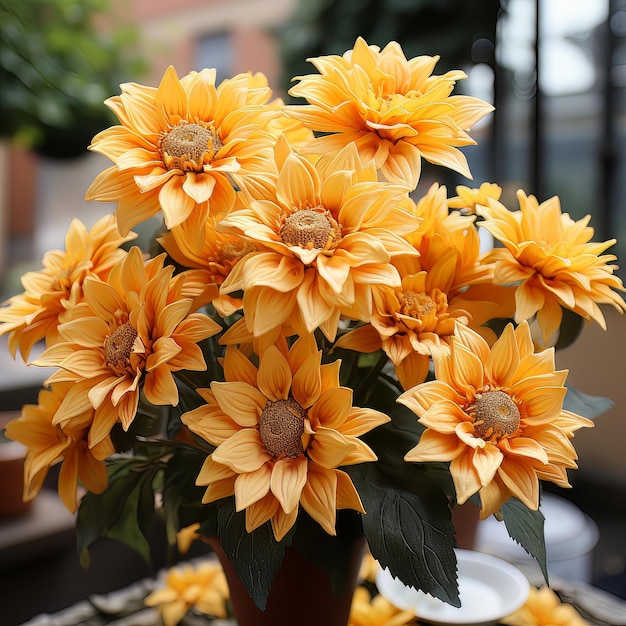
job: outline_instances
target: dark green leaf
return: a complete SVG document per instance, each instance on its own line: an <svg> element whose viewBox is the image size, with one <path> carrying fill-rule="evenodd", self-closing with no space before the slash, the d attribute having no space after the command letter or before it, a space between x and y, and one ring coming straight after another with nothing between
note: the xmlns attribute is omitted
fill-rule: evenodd
<svg viewBox="0 0 626 626"><path fill-rule="evenodd" d="M216 517L216 507L211 504L201 504L205 488L196 486L195 481L206 455L197 449L189 447L175 450L168 462L164 472L164 480L163 503L168 541L174 546L176 539L176 534L180 529L197 522L201 523L204 529L203 535L214 528L212 535L216 535L215 520L213 527L209 524L209 520Z"/></svg>
<svg viewBox="0 0 626 626"><path fill-rule="evenodd" d="M614 402L610 399L605 397L589 395L576 388L571 385L567 385L567 391L563 405L563 408L570 411L587 418L592 419L600 415L614 406Z"/></svg>
<svg viewBox="0 0 626 626"><path fill-rule="evenodd" d="M286 546L285 542L276 542L270 524L266 523L249 534L245 527L245 512L236 512L232 501L228 501L218 508L218 528L223 550L233 565L241 581L255 604L260 610L264 610L271 587L284 557Z"/></svg>
<svg viewBox="0 0 626 626"><path fill-rule="evenodd" d="M414 480L409 466L404 460L404 456L418 443L424 428L417 420L417 416L404 406L396 403L394 391L388 387L386 392L384 384L377 387L375 397L372 398L371 406L386 413L391 417L391 421L376 428L361 437L373 450L378 457L377 468L385 477L391 480L397 485L410 491ZM437 483L443 492L452 497L455 493L447 463L429 463L421 465L419 471L429 477L433 482ZM391 408L384 409L390 401L394 398Z"/></svg>
<svg viewBox="0 0 626 626"><path fill-rule="evenodd" d="M77 517L77 546L83 568L90 565L89 547L101 537L108 537L124 542L149 561L149 551L146 536L150 519L154 510L154 498L152 483L159 468L157 465L147 470L144 466L143 471L134 471L138 461L134 459L123 459L109 465L109 488L102 494L87 493L81 501Z"/></svg>
<svg viewBox="0 0 626 626"><path fill-rule="evenodd" d="M150 563L150 547L148 539L150 523L154 512L154 492L152 484L153 474L149 473L141 473L141 477L136 486L130 493L128 497L123 503L122 513L114 524L108 529L106 536L127 545L139 553L146 562Z"/></svg>
<svg viewBox="0 0 626 626"><path fill-rule="evenodd" d="M406 471L412 474L414 483L411 491L402 489L384 479L374 464L350 467L350 474L360 495L367 513L363 518L363 526L373 557L406 585L419 589L456 607L460 606L456 571L455 534L446 495L415 466L406 464Z"/></svg>
<svg viewBox="0 0 626 626"><path fill-rule="evenodd" d="M546 549L544 531L544 517L540 510L534 511L525 506L521 501L515 498L511 498L501 507L503 519L510 537L537 561L547 583L548 579Z"/></svg>

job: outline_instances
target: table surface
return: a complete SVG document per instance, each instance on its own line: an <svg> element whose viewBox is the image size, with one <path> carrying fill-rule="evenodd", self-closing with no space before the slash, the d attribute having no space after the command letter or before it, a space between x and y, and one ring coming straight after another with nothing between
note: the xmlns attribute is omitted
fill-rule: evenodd
<svg viewBox="0 0 626 626"><path fill-rule="evenodd" d="M147 578L125 588L108 594L92 595L87 599L57 613L39 615L21 626L153 626L160 623L157 608L144 606L144 598L159 586L165 571L155 578ZM572 603L591 626L626 626L626 603L612 595L584 583L575 583L559 580L552 583L553 590L557 592L563 601ZM181 623L181 626L207 626L207 617L189 613ZM224 620L211 620L212 626L236 626L235 621L230 619ZM200 558L189 561L198 562Z"/></svg>

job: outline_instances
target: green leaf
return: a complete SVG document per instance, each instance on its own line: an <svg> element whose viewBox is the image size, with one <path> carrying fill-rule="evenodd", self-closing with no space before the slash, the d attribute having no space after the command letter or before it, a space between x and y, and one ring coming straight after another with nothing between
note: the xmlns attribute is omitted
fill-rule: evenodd
<svg viewBox="0 0 626 626"><path fill-rule="evenodd" d="M587 418L592 419L602 414L614 406L614 402L609 398L598 396L592 396L583 392L571 385L567 385L567 392L564 401L563 408L570 411Z"/></svg>
<svg viewBox="0 0 626 626"><path fill-rule="evenodd" d="M460 606L457 578L455 548L456 543L447 496L419 470L418 466L407 464L405 470L414 480L411 492L401 488L385 479L374 464L364 464L348 468L367 512L363 517L363 526L373 557L406 585L419 589L456 607Z"/></svg>
<svg viewBox="0 0 626 626"><path fill-rule="evenodd" d="M123 459L109 465L109 488L102 494L87 493L82 500L77 514L77 544L81 565L86 568L90 565L89 548L94 542L103 537L108 537L122 542L134 549L149 563L150 557L149 545L147 538L149 522L154 511L154 496L152 483L159 468L158 464L150 468L143 467L141 471L134 471L139 461L133 459Z"/></svg>
<svg viewBox="0 0 626 626"><path fill-rule="evenodd" d="M199 450L189 447L182 447L174 451L168 462L164 472L163 504L168 542L173 546L176 542L176 533L181 529L194 523L199 522L203 528L203 534L216 536L216 507L212 504L201 504L205 488L196 486L195 481L204 461L206 454Z"/></svg>
<svg viewBox="0 0 626 626"><path fill-rule="evenodd" d="M122 513L115 524L109 528L106 534L107 537L118 541L127 545L139 553L146 563L150 563L150 547L148 539L150 523L154 512L154 491L151 483L155 474L151 473L141 473L141 477L137 484L123 504Z"/></svg>
<svg viewBox="0 0 626 626"><path fill-rule="evenodd" d="M245 513L235 511L233 499L231 499L218 508L218 529L223 549L228 558L233 565L241 581L255 604L260 610L264 610L271 587L284 557L287 541L276 542L269 522L249 533L245 527Z"/></svg>
<svg viewBox="0 0 626 626"><path fill-rule="evenodd" d="M544 517L540 510L533 511L516 498L510 498L501 508L503 519L510 537L515 541L531 556L536 560L540 567L547 584L548 582L547 559L544 531Z"/></svg>

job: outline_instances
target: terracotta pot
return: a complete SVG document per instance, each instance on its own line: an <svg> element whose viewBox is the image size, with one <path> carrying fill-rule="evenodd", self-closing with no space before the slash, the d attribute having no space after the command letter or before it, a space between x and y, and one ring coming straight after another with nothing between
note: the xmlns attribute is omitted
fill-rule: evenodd
<svg viewBox="0 0 626 626"><path fill-rule="evenodd" d="M458 548L466 549L474 549L476 545L476 539L479 520L479 509L472 501L468 501L461 505L456 505L452 511L452 521L455 528Z"/></svg>
<svg viewBox="0 0 626 626"><path fill-rule="evenodd" d="M292 548L287 548L284 559L270 590L265 610L261 611L254 603L224 552L218 539L208 539L221 562L230 588L231 600L238 626L334 626L347 626L353 595L357 582L365 547L365 539L359 536L354 541L346 561L341 564L344 569L344 588L340 596L334 592L326 573L305 559Z"/></svg>

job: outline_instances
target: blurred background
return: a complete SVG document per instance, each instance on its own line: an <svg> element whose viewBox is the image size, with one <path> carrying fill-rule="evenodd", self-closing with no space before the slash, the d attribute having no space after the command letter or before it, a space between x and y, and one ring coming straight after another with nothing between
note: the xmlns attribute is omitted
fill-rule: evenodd
<svg viewBox="0 0 626 626"><path fill-rule="evenodd" d="M180 76L203 67L217 67L219 80L246 70L265 72L276 94L286 99L291 77L315 71L304 59L323 54L342 54L360 36L381 47L396 39L408 57L424 54L441 56L435 73L462 67L469 76L456 90L494 102L497 111L472 130L479 146L464 149L474 176L473 182L441 169L425 169L423 186L439 179L454 196L454 186L493 181L504 187L504 204L516 210L515 191L521 187L542 201L559 194L563 209L577 219L590 213L597 239L618 238L612 252L626 260L626 0L0 0L0 301L22 290L18 279L25 270L38 269L45 250L62 247L71 218L78 216L88 227L115 206L83 202L87 186L110 161L85 149L96 132L115 123L102 100L119 92L119 83L134 81L156 86L168 65L173 65ZM575 438L582 468L572 477L575 489L563 494L592 516L602 528L592 574L593 582L626 598L624 532L626 524L626 388L623 369L626 350L626 320L607 308L607 333L596 324L586 326L578 343L558 353L558 366L571 369L570 380L586 393L610 397L616 405ZM8 417L26 402L33 402L46 373L10 360L4 338L0 338L0 407ZM107 565L86 577L73 572L75 555L62 557L67 576L80 578L73 591L40 593L41 606L28 606L29 614L61 608L95 590L104 590L126 583L142 566L126 568L125 577L110 578ZM0 525L0 595L19 586L15 566L31 572L34 558L41 567L44 554L32 548L26 560L5 528L22 528L25 522L14 517ZM69 524L58 521L66 543L71 543ZM59 571L58 553L49 570ZM1 572L11 565L11 575Z"/></svg>

